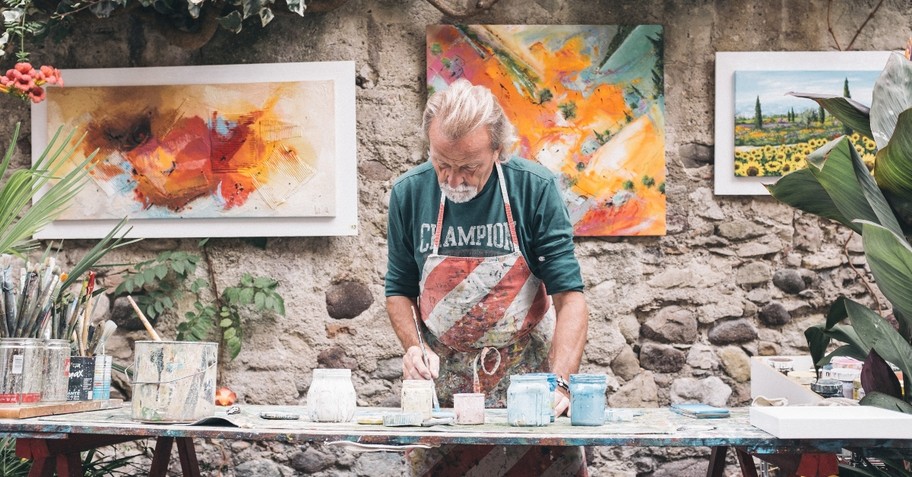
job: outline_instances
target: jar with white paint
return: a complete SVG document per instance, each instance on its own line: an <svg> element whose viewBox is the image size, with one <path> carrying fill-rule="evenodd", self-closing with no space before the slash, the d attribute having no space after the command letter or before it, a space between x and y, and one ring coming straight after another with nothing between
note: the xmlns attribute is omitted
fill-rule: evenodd
<svg viewBox="0 0 912 477"><path fill-rule="evenodd" d="M312 382L307 394L307 406L310 420L316 422L347 422L352 419L356 408L356 394L352 382L350 369L314 369Z"/></svg>
<svg viewBox="0 0 912 477"><path fill-rule="evenodd" d="M401 405L403 413L416 413L421 414L422 418L426 420L431 418L433 409L434 385L433 381L427 380L403 380L401 395Z"/></svg>

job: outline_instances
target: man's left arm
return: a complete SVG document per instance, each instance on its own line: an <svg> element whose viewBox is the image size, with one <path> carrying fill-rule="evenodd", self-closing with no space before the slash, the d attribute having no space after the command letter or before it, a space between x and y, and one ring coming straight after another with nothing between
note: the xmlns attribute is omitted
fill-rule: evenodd
<svg viewBox="0 0 912 477"><path fill-rule="evenodd" d="M555 330L549 354L550 371L567 381L570 375L578 372L584 347L587 339L588 321L588 309L583 293L578 291L557 292L552 296L557 317ZM555 415L562 415L569 407L569 396L559 389L555 398Z"/></svg>

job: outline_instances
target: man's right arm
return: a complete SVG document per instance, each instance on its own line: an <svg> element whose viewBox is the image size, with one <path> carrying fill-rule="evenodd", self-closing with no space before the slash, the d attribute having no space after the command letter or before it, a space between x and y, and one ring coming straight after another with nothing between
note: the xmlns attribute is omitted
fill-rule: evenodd
<svg viewBox="0 0 912 477"><path fill-rule="evenodd" d="M424 364L423 354L421 350L413 313L417 313L417 304L414 298L403 296L388 296L387 301L387 310L393 329L406 352L403 358L403 379L429 379L436 378L439 373L439 358L433 351L426 347L430 364L430 368Z"/></svg>

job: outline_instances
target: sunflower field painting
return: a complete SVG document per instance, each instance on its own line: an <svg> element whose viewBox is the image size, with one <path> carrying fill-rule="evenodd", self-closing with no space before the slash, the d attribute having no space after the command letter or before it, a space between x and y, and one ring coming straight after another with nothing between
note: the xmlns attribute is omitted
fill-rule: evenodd
<svg viewBox="0 0 912 477"><path fill-rule="evenodd" d="M876 152L875 142L846 127L811 100L787 95L791 91L836 95L841 95L867 105L871 104L873 87L880 70L854 71L735 71L735 84L734 173L735 177L779 177L805 167L808 154L841 135L850 135L861 158L872 169Z"/></svg>
<svg viewBox="0 0 912 477"><path fill-rule="evenodd" d="M664 235L666 230L663 29L658 25L436 25L427 27L427 78L429 94L446 87L460 77L490 89L504 108L520 139L514 155L538 162L555 173L577 236Z"/></svg>

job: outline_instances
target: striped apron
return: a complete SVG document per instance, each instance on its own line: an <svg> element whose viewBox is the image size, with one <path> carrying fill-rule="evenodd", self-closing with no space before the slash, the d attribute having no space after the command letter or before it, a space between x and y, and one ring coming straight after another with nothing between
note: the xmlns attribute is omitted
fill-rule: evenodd
<svg viewBox="0 0 912 477"><path fill-rule="evenodd" d="M533 275L520 250L515 225L501 165L495 163L513 251L508 254L490 257L467 257L439 255L446 197L441 193L432 252L425 261L420 282L419 310L425 327L428 345L441 357L441 369L436 384L441 402L452 406L452 394L473 391L472 363L484 347L496 348L497 353L485 353L478 376L481 392L486 393L486 407L505 407L509 374L548 371L547 356L555 322L554 312L542 281ZM437 449L409 452L413 471L418 475L558 475L588 475L581 447L469 446L445 446Z"/></svg>

